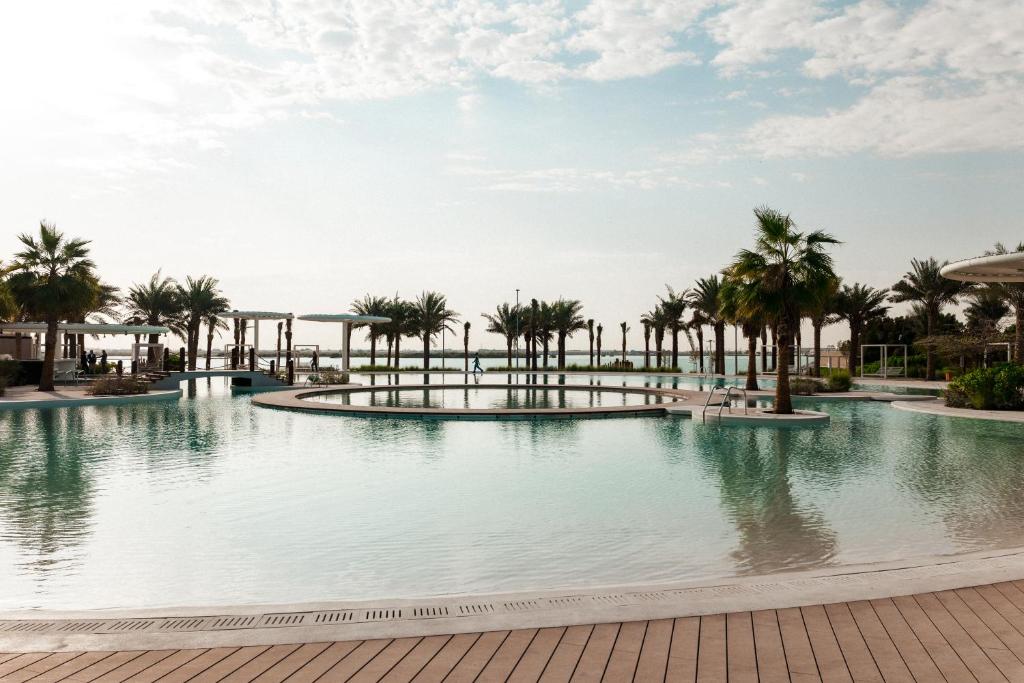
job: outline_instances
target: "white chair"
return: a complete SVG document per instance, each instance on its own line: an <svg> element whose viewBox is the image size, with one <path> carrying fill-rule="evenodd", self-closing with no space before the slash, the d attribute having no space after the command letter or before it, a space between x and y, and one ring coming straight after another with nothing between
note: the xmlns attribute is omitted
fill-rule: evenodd
<svg viewBox="0 0 1024 683"><path fill-rule="evenodd" d="M62 382L69 383L73 382L77 385L83 372L77 369L77 361L74 359L56 359L54 367L54 382Z"/></svg>

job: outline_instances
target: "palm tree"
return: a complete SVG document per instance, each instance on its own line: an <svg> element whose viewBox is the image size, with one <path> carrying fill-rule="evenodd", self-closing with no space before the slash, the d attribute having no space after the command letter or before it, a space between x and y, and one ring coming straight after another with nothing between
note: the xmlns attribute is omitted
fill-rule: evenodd
<svg viewBox="0 0 1024 683"><path fill-rule="evenodd" d="M471 322L467 321L463 324L464 334L464 369L467 373L469 369L469 355L468 351L469 345L469 334L471 326Z"/></svg>
<svg viewBox="0 0 1024 683"><path fill-rule="evenodd" d="M729 268L730 276L736 278L742 286L739 291L741 309L760 310L767 320L775 323L779 347L779 361L774 410L781 415L793 413L789 382L790 346L803 311L808 310L829 280L835 278L832 259L824 247L839 243L833 236L818 230L807 233L797 232L790 216L766 207L759 207L753 210L758 223L754 250L740 250Z"/></svg>
<svg viewBox="0 0 1024 683"><path fill-rule="evenodd" d="M367 294L360 300L353 301L351 305L354 312L360 315L380 317L387 317L385 311L389 300L385 297L378 297ZM370 342L370 366L376 366L376 355L377 341L384 333L384 323L377 323L358 322L350 327L368 328L367 338Z"/></svg>
<svg viewBox="0 0 1024 683"><path fill-rule="evenodd" d="M545 301L541 301L536 316L533 320L533 341L535 352L537 339L541 342L544 369L548 368L550 342L553 340L554 320L552 305Z"/></svg>
<svg viewBox="0 0 1024 683"><path fill-rule="evenodd" d="M643 327L644 339L644 368L650 368L650 344L652 329L651 323L647 318L642 318L641 321Z"/></svg>
<svg viewBox="0 0 1024 683"><path fill-rule="evenodd" d="M725 374L725 341L724 337L725 323L720 311L721 304L720 299L721 282L717 274L709 277L698 279L694 287L688 294L689 304L693 310L691 325L695 326L700 347L700 370L704 371L703 350L703 336L702 325L708 325L713 328L715 339L715 365L713 371L717 374Z"/></svg>
<svg viewBox="0 0 1024 683"><path fill-rule="evenodd" d="M641 316L641 321L644 326L645 332L645 365L649 365L649 361L648 357L649 353L648 347L651 334L653 332L655 343L655 354L657 367L661 367L663 358L662 350L663 346L664 333L666 328L667 322L662 305L658 304L652 310L645 313Z"/></svg>
<svg viewBox="0 0 1024 683"><path fill-rule="evenodd" d="M213 340L217 330L222 330L226 331L229 329L227 323L219 317L218 313L210 313L204 317L204 322L207 327L205 361L205 369L209 370L211 365L212 349ZM280 332L282 323L278 322L278 358L280 355Z"/></svg>
<svg viewBox="0 0 1024 683"><path fill-rule="evenodd" d="M54 387L53 377L59 321L94 305L97 294L94 264L89 257L89 241L80 239L68 239L52 224L41 221L38 238L23 232L18 238L24 248L14 256L16 273L11 277L11 289L19 299L22 309L30 315L42 317L46 323L44 360L39 387L39 391L52 391Z"/></svg>
<svg viewBox="0 0 1024 683"><path fill-rule="evenodd" d="M396 371L400 366L400 346L402 337L418 336L412 304L400 298L397 293L394 297L388 301L384 309L386 317L390 318L392 322L384 324L384 330L388 341L389 351L392 344L394 349L394 367Z"/></svg>
<svg viewBox="0 0 1024 683"><path fill-rule="evenodd" d="M599 323L596 328L596 351L597 367L599 368L601 364L601 341L603 330L603 325Z"/></svg>
<svg viewBox="0 0 1024 683"><path fill-rule="evenodd" d="M687 305L688 291L684 291L676 293L671 286L666 285L667 297L663 299L659 297L660 304L666 321L666 325L672 336L672 368L679 367L678 356L678 340L679 332L686 329L687 325L683 317Z"/></svg>
<svg viewBox="0 0 1024 683"><path fill-rule="evenodd" d="M91 316L94 321L105 322L107 317L117 317L117 308L121 302L117 287L104 283L94 274L91 285L94 291L94 296L89 299L85 308L68 315L67 322L89 323ZM71 357L77 357L80 349L84 352L85 333L76 335L68 335L71 346Z"/></svg>
<svg viewBox="0 0 1024 683"><path fill-rule="evenodd" d="M1010 314L1010 307L1005 298L1005 293L1000 285L983 285L977 287L968 294L969 303L964 310L968 330L986 336L998 333L1001 321Z"/></svg>
<svg viewBox="0 0 1024 683"><path fill-rule="evenodd" d="M450 323L458 323L457 313L447 308L447 298L439 292L431 291L424 291L417 298L412 307L412 317L417 335L423 340L423 371L429 370L430 350L433 338L444 331L453 332Z"/></svg>
<svg viewBox="0 0 1024 683"><path fill-rule="evenodd" d="M856 282L852 287L844 283L835 296L834 309L838 319L846 321L850 328L850 341L848 355L848 365L852 376L860 365L860 339L867 324L875 320L885 317L888 307L884 306L890 291L886 289L876 289Z"/></svg>
<svg viewBox="0 0 1024 683"><path fill-rule="evenodd" d="M823 327L838 322L839 318L835 314L836 295L841 282L839 277L831 281L818 292L811 307L806 313L812 324L813 339L814 363L811 374L816 377L820 377L821 361L821 332Z"/></svg>
<svg viewBox="0 0 1024 683"><path fill-rule="evenodd" d="M622 336L622 362L624 365L626 361L627 349L626 333L631 329L625 321L620 323L620 325Z"/></svg>
<svg viewBox="0 0 1024 683"><path fill-rule="evenodd" d="M487 332L500 335L505 338L507 351L507 366L511 367L513 363L512 355L514 342L518 335L518 329L520 325L521 308L506 302L497 306L494 314L483 313L481 314L488 322Z"/></svg>
<svg viewBox="0 0 1024 683"><path fill-rule="evenodd" d="M1012 307L1015 320L1014 345L1014 358L1016 362L1024 364L1024 283L1017 282L1013 283L1000 283L1007 303ZM991 255L1006 254L1011 253L1009 249L1001 243L997 243L992 251L986 253ZM1013 250L1014 253L1024 252L1024 242L1020 242Z"/></svg>
<svg viewBox="0 0 1024 683"><path fill-rule="evenodd" d="M588 319L586 323L588 332L589 342L589 367L593 369L594 363L594 339L595 341L594 326L595 322L594 319Z"/></svg>
<svg viewBox="0 0 1024 683"><path fill-rule="evenodd" d="M18 317L19 309L17 302L11 289L7 277L14 270L14 266L5 265L0 261L0 321L8 322L13 321Z"/></svg>
<svg viewBox="0 0 1024 683"><path fill-rule="evenodd" d="M550 306L552 326L557 336L557 368L564 371L566 364L566 340L578 331L586 329L586 322L580 314L582 310L582 305L580 301L560 298Z"/></svg>
<svg viewBox="0 0 1024 683"><path fill-rule="evenodd" d="M972 288L971 284L948 279L942 276L940 271L948 262L940 264L933 257L922 260L912 259L911 268L900 281L893 285L890 299L893 303L908 302L919 302L924 309L926 317L926 336L931 337L935 332L935 327L944 306L958 304L958 298ZM926 380L935 380L935 356L933 344L928 343L926 347Z"/></svg>
<svg viewBox="0 0 1024 683"><path fill-rule="evenodd" d="M745 390L758 390L757 373L757 340L764 325L765 312L760 305L761 295L756 290L760 285L760 281L746 281L739 278L731 277L727 272L720 290L721 307L720 309L722 317L731 324L740 326L748 344L748 351Z"/></svg>
<svg viewBox="0 0 1024 683"><path fill-rule="evenodd" d="M182 308L177 283L171 278L162 278L159 269L146 284L134 284L129 290L124 302L127 312L127 317L141 322L146 325L165 326L181 336L178 322ZM147 358L151 363L156 359L154 347L147 348ZM148 343L154 345L159 342L159 334L149 334Z"/></svg>
<svg viewBox="0 0 1024 683"><path fill-rule="evenodd" d="M185 284L177 286L176 300L180 308L177 314L177 326L184 332L187 350L188 370L195 370L201 329L202 325L212 316L218 316L229 309L229 300L222 295L217 279L205 275L195 279L187 275Z"/></svg>

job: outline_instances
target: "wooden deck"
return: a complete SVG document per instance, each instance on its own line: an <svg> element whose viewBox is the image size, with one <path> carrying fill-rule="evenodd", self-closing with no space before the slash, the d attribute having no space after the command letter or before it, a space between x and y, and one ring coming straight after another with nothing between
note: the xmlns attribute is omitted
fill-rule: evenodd
<svg viewBox="0 0 1024 683"><path fill-rule="evenodd" d="M826 681L1024 681L1024 582L1011 582L950 591L868 601L663 620L378 640L190 650L0 654L0 681L77 682L287 681L297 683L316 681L696 681Z"/></svg>

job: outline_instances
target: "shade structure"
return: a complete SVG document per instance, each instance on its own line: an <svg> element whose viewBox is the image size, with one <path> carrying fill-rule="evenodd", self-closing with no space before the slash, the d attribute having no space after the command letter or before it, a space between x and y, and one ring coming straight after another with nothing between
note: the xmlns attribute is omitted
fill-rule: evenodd
<svg viewBox="0 0 1024 683"><path fill-rule="evenodd" d="M351 325L359 323L378 324L391 322L390 317L361 315L346 313L338 314L309 314L297 316L299 320L314 322L339 323L342 325L342 371L348 371L350 367L350 351L348 341L348 335Z"/></svg>
<svg viewBox="0 0 1024 683"><path fill-rule="evenodd" d="M248 311L232 310L224 313L219 317L227 319L246 320L253 320L253 346L258 356L259 348L259 321L264 320L290 320L294 318L293 314L289 312L259 311Z"/></svg>
<svg viewBox="0 0 1024 683"><path fill-rule="evenodd" d="M967 259L948 264L942 268L941 273L944 277L954 280L972 282L1024 282L1024 251L1015 253L984 256Z"/></svg>
<svg viewBox="0 0 1024 683"><path fill-rule="evenodd" d="M168 334L170 329L163 326L94 323L58 323L58 332L70 334L111 335L129 335ZM0 332L29 334L46 332L47 322L27 322L5 323L0 322Z"/></svg>

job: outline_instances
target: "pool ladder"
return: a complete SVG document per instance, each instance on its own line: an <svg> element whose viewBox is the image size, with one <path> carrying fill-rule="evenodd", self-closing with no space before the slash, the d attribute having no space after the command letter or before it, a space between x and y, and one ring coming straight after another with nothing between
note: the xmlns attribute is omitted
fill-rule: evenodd
<svg viewBox="0 0 1024 683"><path fill-rule="evenodd" d="M748 415L748 405L747 392L745 388L740 388L731 386L725 387L714 386L709 393L704 405L702 413L702 421L706 423L706 413L711 400L717 391L721 389L725 391L725 395L719 405L718 417L720 418L723 409L727 403L731 414L731 395L734 389L738 392L742 392L743 398L744 414Z"/></svg>

